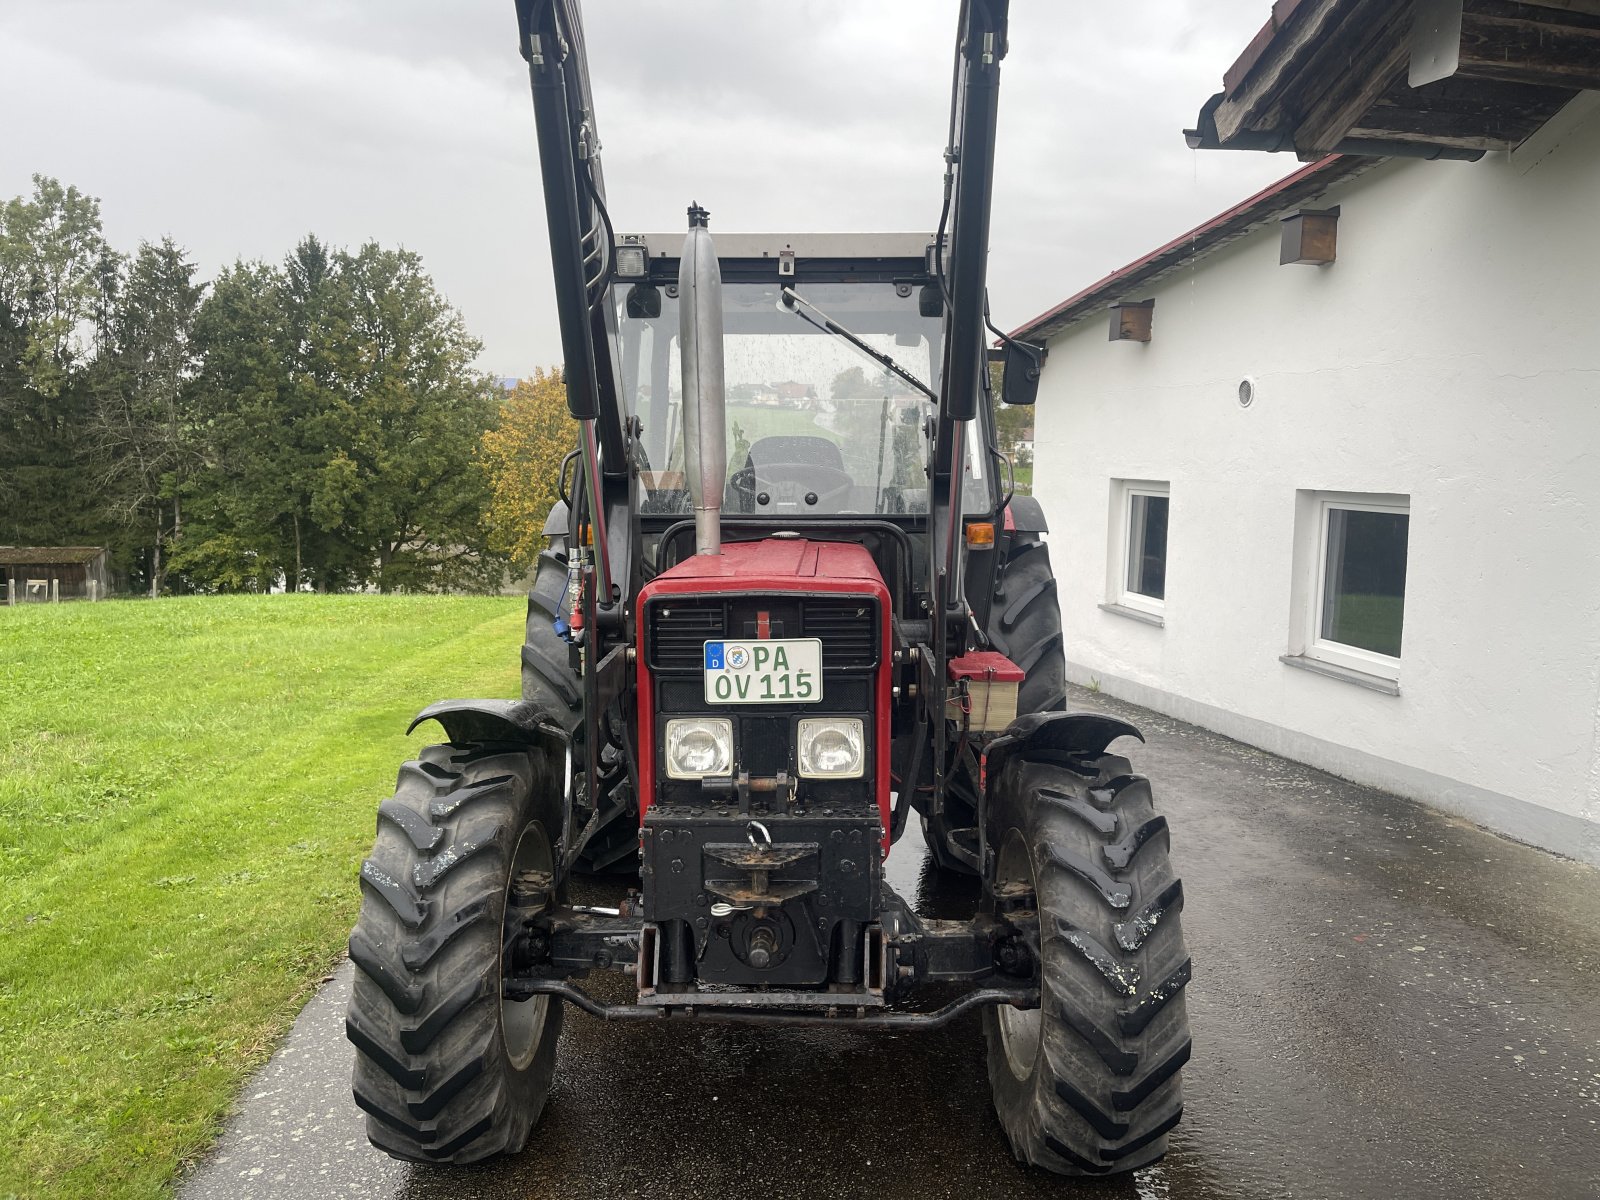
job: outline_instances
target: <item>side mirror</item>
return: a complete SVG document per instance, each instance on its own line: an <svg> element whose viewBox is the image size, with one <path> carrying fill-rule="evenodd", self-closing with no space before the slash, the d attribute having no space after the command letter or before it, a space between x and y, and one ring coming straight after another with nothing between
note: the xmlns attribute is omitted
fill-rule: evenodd
<svg viewBox="0 0 1600 1200"><path fill-rule="evenodd" d="M1012 341L1006 344L1004 355L1004 368L1001 398L1005 404L1015 406L1030 406L1035 404L1039 381L1046 352L1045 347Z"/></svg>
<svg viewBox="0 0 1600 1200"><path fill-rule="evenodd" d="M638 283L630 287L626 300L626 315L632 319L654 319L660 317L662 308L661 290L652 284Z"/></svg>

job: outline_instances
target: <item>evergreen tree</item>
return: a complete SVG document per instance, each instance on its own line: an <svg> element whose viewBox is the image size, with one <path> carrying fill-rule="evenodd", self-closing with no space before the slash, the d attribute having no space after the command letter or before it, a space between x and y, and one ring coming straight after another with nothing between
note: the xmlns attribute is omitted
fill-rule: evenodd
<svg viewBox="0 0 1600 1200"><path fill-rule="evenodd" d="M141 244L115 306L114 345L103 349L94 380L93 449L103 509L143 536L147 535L146 575L151 596L160 594L167 575L166 549L183 541L183 502L185 487L205 462L203 420L194 409L193 379L197 365L193 330L205 285L194 282L195 266L169 237L157 245Z"/></svg>
<svg viewBox="0 0 1600 1200"><path fill-rule="evenodd" d="M260 590L284 582L291 590L483 588L498 585L507 559L487 545L488 473L477 457L481 435L495 426L503 393L472 365L480 347L411 252L367 244L351 255L305 237L279 267L241 262L221 272L209 294L184 251L170 239L143 245L127 264L102 237L98 201L38 176L32 194L0 206L0 541L47 544L87 542L112 545L114 566L154 596L165 589Z"/></svg>
<svg viewBox="0 0 1600 1200"><path fill-rule="evenodd" d="M103 239L98 201L45 176L34 176L32 197L16 197L0 208L0 490L0 542L53 544L106 539L111 527L86 475L88 420L92 406L88 375L89 331L104 314L118 274L118 258Z"/></svg>

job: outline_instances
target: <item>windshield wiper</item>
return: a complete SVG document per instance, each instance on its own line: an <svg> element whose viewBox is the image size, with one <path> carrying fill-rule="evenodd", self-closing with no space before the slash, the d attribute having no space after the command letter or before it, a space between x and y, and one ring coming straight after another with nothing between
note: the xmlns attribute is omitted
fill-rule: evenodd
<svg viewBox="0 0 1600 1200"><path fill-rule="evenodd" d="M794 314L824 332L842 337L850 344L927 397L933 403L938 404L937 394L888 355L874 349L859 337L834 320L789 287L782 287L781 292L780 307ZM798 309L782 302L786 300L810 310L820 319L820 323Z"/></svg>

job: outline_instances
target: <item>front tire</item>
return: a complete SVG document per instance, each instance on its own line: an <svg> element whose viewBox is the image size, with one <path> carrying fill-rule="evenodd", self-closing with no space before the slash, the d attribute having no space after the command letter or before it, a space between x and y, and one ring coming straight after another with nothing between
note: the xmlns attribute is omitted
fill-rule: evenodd
<svg viewBox="0 0 1600 1200"><path fill-rule="evenodd" d="M358 1050L353 1082L355 1101L367 1114L368 1140L392 1156L407 1161L466 1163L522 1149L545 1107L552 1080L562 1014L559 1001L543 996L517 1003L502 997L502 949L509 929L527 913L528 896L553 901L560 893L553 847L560 830L560 788L543 751L507 745L443 745L430 747L400 769L395 796L379 805L377 842L361 869L362 906L349 946L357 970L346 1030ZM524 906L506 915L511 898Z"/></svg>
<svg viewBox="0 0 1600 1200"><path fill-rule="evenodd" d="M1166 1153L1168 1136L1183 1114L1180 1073L1191 1051L1183 990L1191 974L1179 920L1183 890L1170 865L1167 822L1154 812L1148 780L1131 773L1127 759L1107 754L1093 760L1067 755L1051 761L1010 760L994 787L989 834L997 859L986 902L990 908L1032 901L1039 918L1041 1006L1034 1011L986 1008L984 1018L990 1080L996 1112L1018 1160L1067 1175L1114 1175L1151 1165Z"/></svg>

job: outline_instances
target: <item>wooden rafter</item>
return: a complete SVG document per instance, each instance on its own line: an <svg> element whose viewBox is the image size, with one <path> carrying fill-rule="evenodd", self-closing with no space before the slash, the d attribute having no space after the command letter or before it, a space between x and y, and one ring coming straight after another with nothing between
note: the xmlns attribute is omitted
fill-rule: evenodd
<svg viewBox="0 0 1600 1200"><path fill-rule="evenodd" d="M1244 131L1261 129L1271 124L1286 84L1325 40L1348 6L1346 0L1302 0L1295 12L1292 24L1275 37L1263 56L1227 95L1214 114L1218 136L1225 143Z"/></svg>
<svg viewBox="0 0 1600 1200"><path fill-rule="evenodd" d="M1391 5L1388 12L1377 20L1356 29L1341 52L1321 55L1318 74L1305 76L1298 82L1302 94L1311 98L1294 133L1295 146L1302 153L1325 153L1333 151L1391 86L1404 75L1407 59L1406 34L1410 16L1403 5Z"/></svg>
<svg viewBox="0 0 1600 1200"><path fill-rule="evenodd" d="M1600 18L1599 5L1513 3L1508 0L1415 0L1415 18L1409 43L1411 63L1409 80L1416 87L1452 76L1564 88L1600 88Z"/></svg>
<svg viewBox="0 0 1600 1200"><path fill-rule="evenodd" d="M1577 13L1600 16L1600 0L1527 0L1527 3L1533 6L1560 9Z"/></svg>
<svg viewBox="0 0 1600 1200"><path fill-rule="evenodd" d="M1574 97L1575 91L1484 80L1452 78L1413 89L1403 76L1397 79L1350 131L1348 136L1485 150L1502 150L1516 147Z"/></svg>
<svg viewBox="0 0 1600 1200"><path fill-rule="evenodd" d="M1440 155L1467 158L1521 144L1582 89L1600 89L1600 0L1296 0L1273 5L1273 16L1224 76L1224 90L1208 102L1189 137L1191 145L1274 151L1293 149L1305 160L1331 153Z"/></svg>

